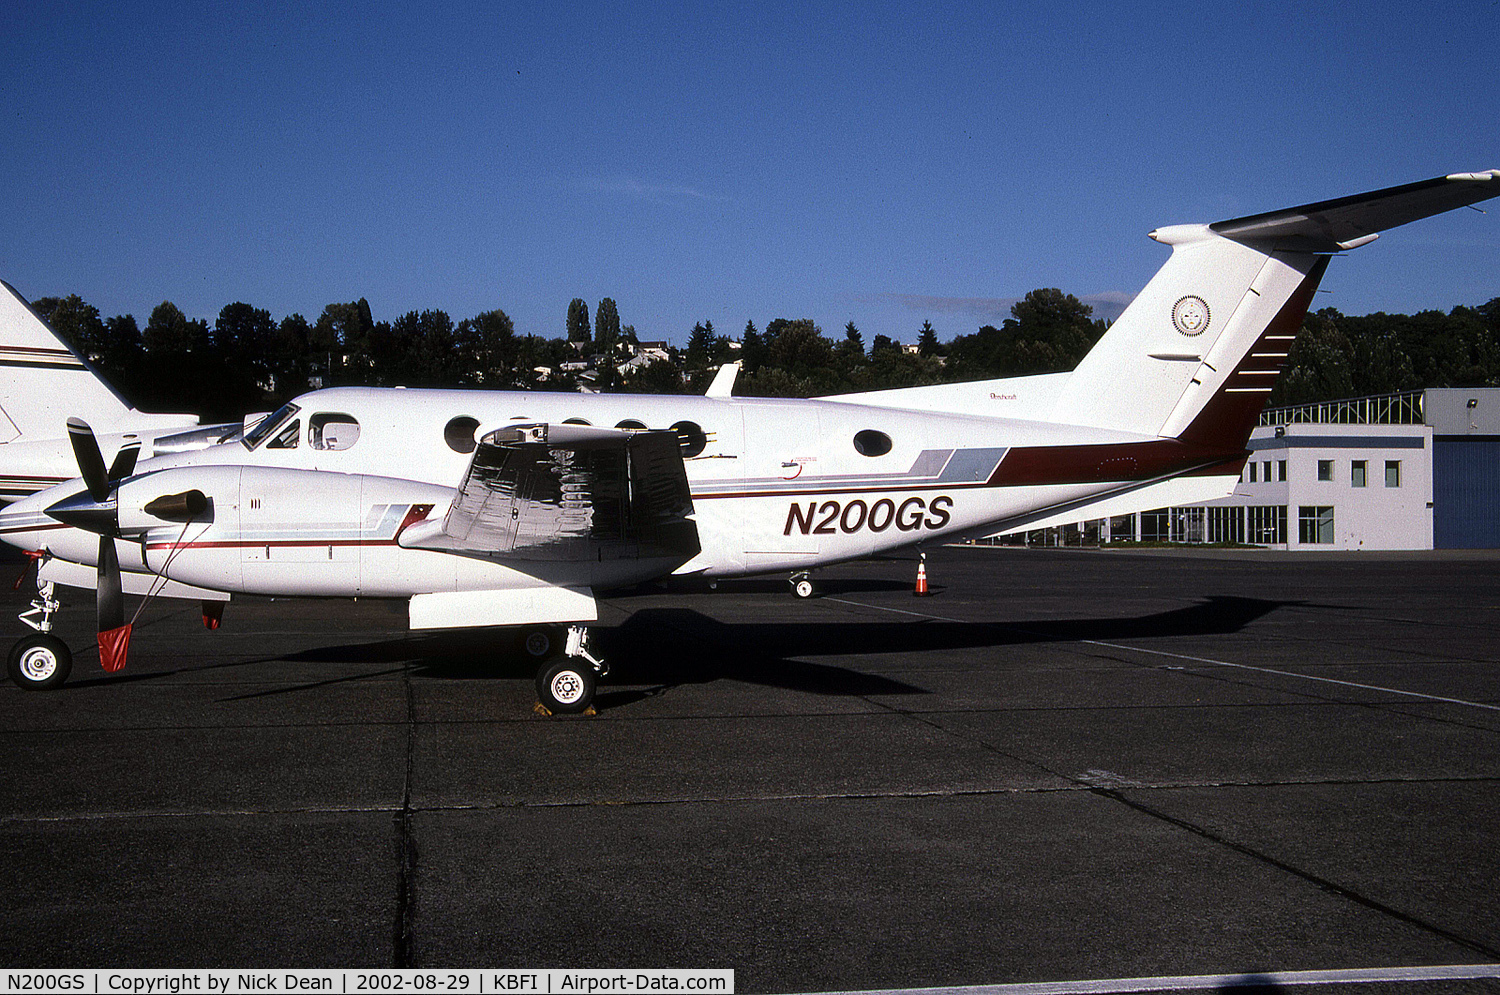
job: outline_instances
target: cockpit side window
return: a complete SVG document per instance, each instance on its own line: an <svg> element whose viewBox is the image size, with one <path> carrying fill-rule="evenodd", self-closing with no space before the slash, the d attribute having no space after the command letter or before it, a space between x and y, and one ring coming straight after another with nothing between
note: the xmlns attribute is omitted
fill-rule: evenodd
<svg viewBox="0 0 1500 995"><path fill-rule="evenodd" d="M318 413L309 418L309 445L316 450L338 451L351 448L358 440L360 435L360 427L358 422L353 416L342 413Z"/></svg>
<svg viewBox="0 0 1500 995"><path fill-rule="evenodd" d="M246 448L252 450L256 448L286 421L296 415L300 408L296 404L288 402L275 412L269 415L263 419L243 437L242 441Z"/></svg>
<svg viewBox="0 0 1500 995"><path fill-rule="evenodd" d="M295 449L298 445L300 434L300 417L286 424L276 432L273 438L266 445L266 449Z"/></svg>

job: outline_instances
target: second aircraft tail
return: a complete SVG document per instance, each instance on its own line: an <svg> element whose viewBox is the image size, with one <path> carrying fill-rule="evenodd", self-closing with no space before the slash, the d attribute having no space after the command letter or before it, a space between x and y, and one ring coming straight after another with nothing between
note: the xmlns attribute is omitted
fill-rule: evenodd
<svg viewBox="0 0 1500 995"><path fill-rule="evenodd" d="M196 419L182 415L159 416L135 411L98 373L48 326L14 288L0 280L0 443L66 439L68 417L81 418L101 432L192 424Z"/></svg>

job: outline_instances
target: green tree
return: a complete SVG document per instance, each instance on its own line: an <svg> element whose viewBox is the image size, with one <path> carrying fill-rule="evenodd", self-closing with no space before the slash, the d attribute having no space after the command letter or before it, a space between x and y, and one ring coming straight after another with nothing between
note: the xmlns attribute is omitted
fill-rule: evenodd
<svg viewBox="0 0 1500 995"><path fill-rule="evenodd" d="M635 393L645 393L668 394L681 392L683 385L682 375L676 363L666 360L656 359L632 376L627 386L627 391Z"/></svg>
<svg viewBox="0 0 1500 995"><path fill-rule="evenodd" d="M685 357L686 366L690 371L702 369L712 359L716 336L711 321L697 323L691 331Z"/></svg>
<svg viewBox="0 0 1500 995"><path fill-rule="evenodd" d="M278 325L269 353L269 362L274 395L281 399L299 392L307 387L312 356L310 350L311 326L305 317L299 313L294 313L283 318Z"/></svg>
<svg viewBox="0 0 1500 995"><path fill-rule="evenodd" d="M929 320L924 322L919 334L918 343L918 354L924 357L939 355L940 349L935 330Z"/></svg>
<svg viewBox="0 0 1500 995"><path fill-rule="evenodd" d="M591 335L587 305L581 298L575 298L570 303L567 314L567 338L568 342L587 343L591 340Z"/></svg>
<svg viewBox="0 0 1500 995"><path fill-rule="evenodd" d="M956 361L955 366L984 376L1008 376L1071 371L1106 330L1106 323L1091 319L1092 308L1055 287L1033 290L1012 307L1012 316L999 329L986 325L973 336L959 336L950 343L948 352Z"/></svg>
<svg viewBox="0 0 1500 995"><path fill-rule="evenodd" d="M1349 341L1340 328L1336 311L1329 309L1307 317L1289 355L1287 368L1278 381L1268 401L1271 405L1304 403L1312 401L1351 397L1354 392L1354 382L1349 360L1351 351Z"/></svg>
<svg viewBox="0 0 1500 995"><path fill-rule="evenodd" d="M600 301L595 313L594 326L594 340L599 351L611 355L620 337L620 321L615 300L607 297Z"/></svg>
<svg viewBox="0 0 1500 995"><path fill-rule="evenodd" d="M247 370L254 381L266 390L271 390L271 355L277 328L268 311L254 308L242 302L236 302L225 306L219 313L211 338L211 344L222 360L237 370Z"/></svg>
<svg viewBox="0 0 1500 995"><path fill-rule="evenodd" d="M822 336L821 331L811 319L788 320L778 319L768 326L768 334L774 326L774 338L768 349L770 363L797 376L805 376L814 370L826 370L832 366L833 354L832 344Z"/></svg>
<svg viewBox="0 0 1500 995"><path fill-rule="evenodd" d="M312 353L312 368L326 370L325 387L338 383L362 383L370 380L374 372L376 347L373 340L377 332L368 302L364 297L354 302L328 304L311 330L309 343Z"/></svg>
<svg viewBox="0 0 1500 995"><path fill-rule="evenodd" d="M109 342L105 323L101 320L98 310L74 293L64 298L40 298L32 303L33 310L76 352L92 363L99 363L109 351Z"/></svg>
<svg viewBox="0 0 1500 995"><path fill-rule="evenodd" d="M764 340L752 321L748 320L741 339L741 355L742 373L750 374L755 372L765 360L766 354L766 348Z"/></svg>
<svg viewBox="0 0 1500 995"><path fill-rule="evenodd" d="M146 351L154 356L185 354L196 349L200 350L208 343L208 331L206 322L187 319L181 310L169 301L164 301L153 309L143 334L143 344Z"/></svg>
<svg viewBox="0 0 1500 995"><path fill-rule="evenodd" d="M132 314L118 315L105 320L106 338L105 350L100 360L101 369L124 388L133 381L143 357L143 344L142 335Z"/></svg>
<svg viewBox="0 0 1500 995"><path fill-rule="evenodd" d="M852 320L846 324L844 345L850 354L863 358L864 354L863 336Z"/></svg>
<svg viewBox="0 0 1500 995"><path fill-rule="evenodd" d="M481 385L492 388L510 386L515 383L515 368L519 350L512 320L503 310L495 309L476 316L472 321L475 333L475 354L472 365L478 375L478 381Z"/></svg>

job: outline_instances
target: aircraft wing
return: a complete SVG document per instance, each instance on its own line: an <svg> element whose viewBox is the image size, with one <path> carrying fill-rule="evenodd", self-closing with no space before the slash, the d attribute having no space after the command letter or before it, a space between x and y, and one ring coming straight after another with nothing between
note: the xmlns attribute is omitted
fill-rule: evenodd
<svg viewBox="0 0 1500 995"><path fill-rule="evenodd" d="M1275 241L1285 248L1316 252L1337 252L1370 242L1379 232L1500 195L1500 169L1486 172L1453 174L1428 180L1272 212L1217 222L1209 226L1212 231L1238 241Z"/></svg>
<svg viewBox="0 0 1500 995"><path fill-rule="evenodd" d="M502 561L599 563L624 560L688 562L700 549L691 496L676 432L629 432L572 425L526 424L500 428L481 437L456 497L442 522L420 523L401 533L401 546L475 555Z"/></svg>

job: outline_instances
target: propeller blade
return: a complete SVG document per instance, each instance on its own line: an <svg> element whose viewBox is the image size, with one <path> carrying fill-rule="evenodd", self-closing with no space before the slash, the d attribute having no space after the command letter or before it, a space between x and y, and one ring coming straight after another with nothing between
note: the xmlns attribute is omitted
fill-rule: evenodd
<svg viewBox="0 0 1500 995"><path fill-rule="evenodd" d="M88 424L80 419L70 417L67 421L70 441L82 476L90 494L96 502L105 502L109 493L109 479L96 438Z"/></svg>
<svg viewBox="0 0 1500 995"><path fill-rule="evenodd" d="M97 576L97 631L104 632L122 627L124 610L120 570L113 536L101 536L99 542Z"/></svg>
<svg viewBox="0 0 1500 995"><path fill-rule="evenodd" d="M108 471L108 481L117 482L132 475L138 459L141 446L140 439L127 441L117 453Z"/></svg>

